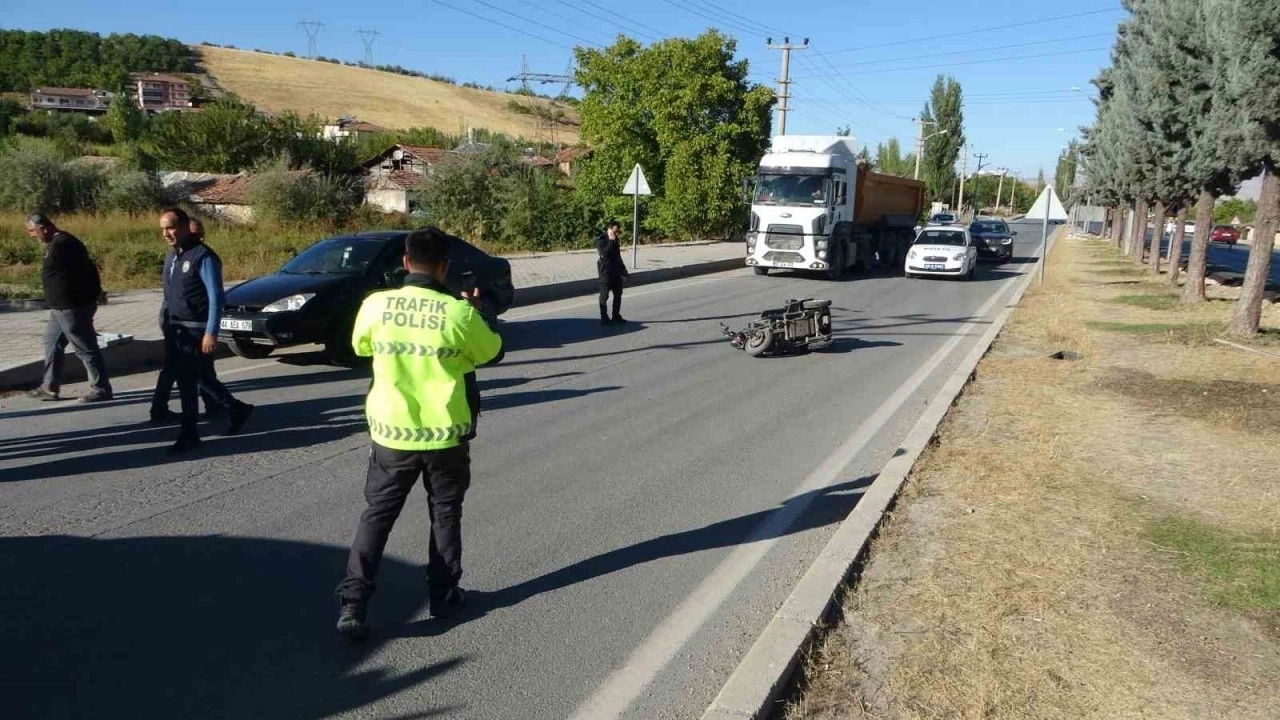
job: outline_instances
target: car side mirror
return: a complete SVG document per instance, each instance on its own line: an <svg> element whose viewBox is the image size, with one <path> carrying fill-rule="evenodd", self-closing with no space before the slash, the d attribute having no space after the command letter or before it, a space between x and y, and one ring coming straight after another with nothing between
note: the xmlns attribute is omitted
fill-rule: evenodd
<svg viewBox="0 0 1280 720"><path fill-rule="evenodd" d="M1019 232L1015 231L1011 231L1010 234L1012 236L1017 236Z"/></svg>

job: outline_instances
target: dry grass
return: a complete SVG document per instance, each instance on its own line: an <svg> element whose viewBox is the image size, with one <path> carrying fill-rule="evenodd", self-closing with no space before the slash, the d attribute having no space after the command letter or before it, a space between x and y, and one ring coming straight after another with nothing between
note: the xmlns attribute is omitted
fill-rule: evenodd
<svg viewBox="0 0 1280 720"><path fill-rule="evenodd" d="M924 455L872 549L867 569L843 605L843 624L827 635L808 663L805 689L790 705L787 718L953 718L1280 717L1280 632L1280 588L1268 564L1280 541L1280 429L1275 424L1280 362L1215 345L1168 343L1149 334L1099 330L1095 323L1150 324L1172 312L1193 323L1221 322L1231 308L1221 302L1166 312L1113 302L1134 287L1101 285L1108 248L1070 240L1056 246L1046 287L1030 292L940 431L939 443ZM1085 355L1079 363L1048 360L1048 354L1065 348ZM1163 292L1157 280L1146 291Z"/></svg>
<svg viewBox="0 0 1280 720"><path fill-rule="evenodd" d="M330 119L350 115L392 130L430 126L449 133L460 133L471 127L499 131L515 137L537 137L535 117L514 112L507 107L514 95L467 88L437 81L336 64L246 51L202 46L197 49L204 67L220 86L271 112L292 110L304 115L314 113ZM577 143L578 133L575 125L561 125L557 130L557 141ZM576 113L567 108L567 117L576 122ZM521 102L544 102L520 98Z"/></svg>

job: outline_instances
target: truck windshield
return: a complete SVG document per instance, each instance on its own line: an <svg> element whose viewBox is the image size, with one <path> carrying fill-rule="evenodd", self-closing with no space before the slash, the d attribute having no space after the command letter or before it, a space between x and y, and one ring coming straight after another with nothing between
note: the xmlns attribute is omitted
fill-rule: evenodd
<svg viewBox="0 0 1280 720"><path fill-rule="evenodd" d="M766 205L807 206L825 206L830 195L829 179L822 176L788 175L779 175L761 174L757 180L754 203Z"/></svg>

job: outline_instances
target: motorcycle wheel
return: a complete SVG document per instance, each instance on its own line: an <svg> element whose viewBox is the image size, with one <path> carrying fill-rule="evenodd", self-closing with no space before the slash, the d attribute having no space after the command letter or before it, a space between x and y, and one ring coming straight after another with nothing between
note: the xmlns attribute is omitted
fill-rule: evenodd
<svg viewBox="0 0 1280 720"><path fill-rule="evenodd" d="M756 356L761 355L769 350L773 343L774 337L772 330L766 328L758 330L749 337L744 348L749 355Z"/></svg>

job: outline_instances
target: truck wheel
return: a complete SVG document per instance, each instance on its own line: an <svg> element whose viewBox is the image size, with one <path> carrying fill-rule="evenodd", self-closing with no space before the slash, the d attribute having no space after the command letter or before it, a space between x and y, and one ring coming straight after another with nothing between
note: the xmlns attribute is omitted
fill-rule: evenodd
<svg viewBox="0 0 1280 720"><path fill-rule="evenodd" d="M766 328L758 330L749 336L744 347L745 351L752 356L759 356L768 351L773 343L773 332Z"/></svg>
<svg viewBox="0 0 1280 720"><path fill-rule="evenodd" d="M241 358L248 359L263 359L271 354L273 347L256 344L248 340L233 338L227 343L233 354Z"/></svg>
<svg viewBox="0 0 1280 720"><path fill-rule="evenodd" d="M762 276L767 276L769 272L769 268L757 266L753 268L755 275Z"/></svg>
<svg viewBox="0 0 1280 720"><path fill-rule="evenodd" d="M827 278L832 281L836 281L840 280L844 273L845 268L844 265L845 260L843 251L840 245L832 246L829 266L826 272Z"/></svg>

